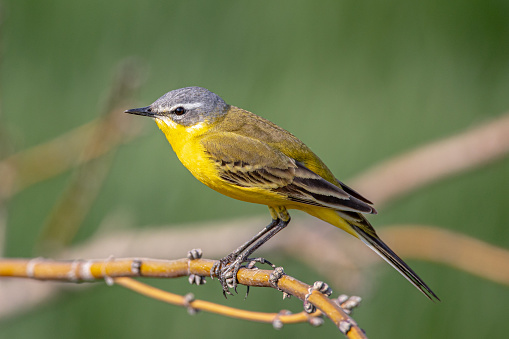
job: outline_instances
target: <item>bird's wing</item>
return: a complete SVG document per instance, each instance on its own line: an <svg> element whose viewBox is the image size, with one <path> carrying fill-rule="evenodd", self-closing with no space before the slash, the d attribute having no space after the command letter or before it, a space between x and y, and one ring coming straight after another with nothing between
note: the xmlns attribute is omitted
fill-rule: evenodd
<svg viewBox="0 0 509 339"><path fill-rule="evenodd" d="M281 195L291 202L330 208L340 211L348 211L364 213L376 213L373 207L364 201L349 193L340 187L326 180L299 162L276 149L258 140L233 133L224 133L220 135L216 134L202 137L201 142L209 156L216 164L221 178L229 183L239 187L252 188L261 188Z"/></svg>

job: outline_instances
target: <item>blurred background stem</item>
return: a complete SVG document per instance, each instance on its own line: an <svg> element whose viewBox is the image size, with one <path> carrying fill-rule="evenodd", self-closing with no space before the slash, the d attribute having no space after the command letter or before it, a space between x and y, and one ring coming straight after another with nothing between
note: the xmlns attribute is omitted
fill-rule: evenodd
<svg viewBox="0 0 509 339"><path fill-rule="evenodd" d="M134 102L133 97L137 92L141 83L141 71L138 63L133 60L126 60L119 65L115 79L103 108L101 117L93 132L86 139L80 141L85 145L82 153L76 161L81 164L74 169L68 185L50 213L42 229L41 235L36 246L36 254L47 255L57 253L70 244L93 204L109 171L117 148L126 136L129 130L131 121L123 117L122 113L128 106ZM83 159L91 159L105 147L109 150L97 158L84 163Z"/></svg>

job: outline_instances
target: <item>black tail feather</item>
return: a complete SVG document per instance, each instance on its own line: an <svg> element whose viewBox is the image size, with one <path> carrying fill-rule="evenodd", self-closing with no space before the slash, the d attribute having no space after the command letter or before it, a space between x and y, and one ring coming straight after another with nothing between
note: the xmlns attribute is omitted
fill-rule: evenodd
<svg viewBox="0 0 509 339"><path fill-rule="evenodd" d="M364 243L378 254L401 274L426 296L431 300L434 298L439 301L441 300L437 296L418 275L375 234L373 235L369 234L361 229L359 226L351 225Z"/></svg>

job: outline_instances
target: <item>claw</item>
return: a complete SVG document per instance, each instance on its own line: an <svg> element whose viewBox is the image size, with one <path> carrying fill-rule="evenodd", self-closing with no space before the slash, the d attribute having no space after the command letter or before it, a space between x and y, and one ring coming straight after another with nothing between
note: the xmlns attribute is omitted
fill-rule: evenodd
<svg viewBox="0 0 509 339"><path fill-rule="evenodd" d="M281 291L282 290L278 287L278 283L279 279L285 275L284 270L282 267L276 267L272 273L270 274L269 281L272 287L273 287Z"/></svg>

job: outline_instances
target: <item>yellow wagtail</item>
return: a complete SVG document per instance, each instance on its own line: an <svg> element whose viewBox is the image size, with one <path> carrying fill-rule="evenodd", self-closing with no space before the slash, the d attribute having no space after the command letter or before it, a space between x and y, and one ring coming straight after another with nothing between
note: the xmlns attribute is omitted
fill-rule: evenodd
<svg viewBox="0 0 509 339"><path fill-rule="evenodd" d="M198 87L186 87L168 92L149 106L124 111L128 113L151 117L163 132L182 164L201 182L220 193L236 199L268 206L272 217L272 222L251 239L216 264L213 270L223 286L223 292L230 294L229 288L235 288L237 284L236 276L239 269L252 253L287 225L291 219L286 209L298 209L340 228L361 240L391 265L430 299L439 299L417 274L380 239L371 225L361 213L377 214L371 202L335 178L329 169L304 143L282 128L248 111L226 104L222 98L206 89Z"/></svg>

